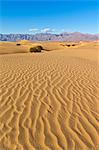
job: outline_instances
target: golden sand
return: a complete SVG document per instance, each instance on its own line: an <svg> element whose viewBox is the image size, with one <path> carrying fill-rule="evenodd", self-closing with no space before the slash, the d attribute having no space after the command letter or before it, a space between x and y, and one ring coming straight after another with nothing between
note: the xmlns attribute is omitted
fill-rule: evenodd
<svg viewBox="0 0 99 150"><path fill-rule="evenodd" d="M15 42L0 43L0 79L1 77L0 84L0 150L99 150L98 133L98 105L99 95L98 91L99 85L98 81L99 77L98 62L99 47L98 43L94 42L90 43L81 43L74 47L67 48L66 46L62 46L60 42L42 42L36 43L21 41L22 45L18 47ZM29 47L34 46L32 45L41 44L46 50L50 50L50 52L45 51L41 53L29 53ZM3 54L8 53L10 54Z"/></svg>

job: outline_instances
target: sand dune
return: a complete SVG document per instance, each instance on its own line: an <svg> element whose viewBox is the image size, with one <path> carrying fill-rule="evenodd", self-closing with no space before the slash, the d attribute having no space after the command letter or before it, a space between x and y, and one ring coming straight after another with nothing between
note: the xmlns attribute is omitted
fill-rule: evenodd
<svg viewBox="0 0 99 150"><path fill-rule="evenodd" d="M98 62L98 56L99 52L97 46L93 43L82 44L81 47L73 48L61 48L61 50L56 50L54 42L54 46L55 52L53 49L52 43L46 44L48 43L40 43L47 48L54 51L39 53L28 53L10 54L0 55L0 97L0 150L99 150L98 133L98 102L99 96L98 90L99 86L98 81L99 77ZM61 44L59 42L56 47ZM14 52L14 48L10 50Z"/></svg>

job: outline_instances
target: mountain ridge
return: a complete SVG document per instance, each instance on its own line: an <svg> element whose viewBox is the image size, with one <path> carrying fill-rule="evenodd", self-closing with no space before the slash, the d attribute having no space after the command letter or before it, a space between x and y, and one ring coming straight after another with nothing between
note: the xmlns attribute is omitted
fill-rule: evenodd
<svg viewBox="0 0 99 150"><path fill-rule="evenodd" d="M72 41L70 42L75 41L75 42L79 41L77 42L82 41L94 41L99 40L99 34L91 34L87 33L73 32L71 33L67 32L63 32L65 33L55 34L49 33L45 33L29 34L0 34L0 41L15 41L24 40L39 41L68 41L66 42Z"/></svg>

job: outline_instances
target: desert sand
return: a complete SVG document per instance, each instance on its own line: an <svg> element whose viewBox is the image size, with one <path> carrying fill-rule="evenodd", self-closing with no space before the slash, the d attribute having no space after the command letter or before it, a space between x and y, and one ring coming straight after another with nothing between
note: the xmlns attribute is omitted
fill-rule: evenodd
<svg viewBox="0 0 99 150"><path fill-rule="evenodd" d="M98 115L99 85L99 44L96 42L85 42L75 43L78 45L67 47L65 42L40 42L20 41L21 45L16 47L16 42L6 42L0 43L0 109L0 150L99 150L99 132ZM40 53L30 53L29 50L30 46L41 45L46 49Z"/></svg>

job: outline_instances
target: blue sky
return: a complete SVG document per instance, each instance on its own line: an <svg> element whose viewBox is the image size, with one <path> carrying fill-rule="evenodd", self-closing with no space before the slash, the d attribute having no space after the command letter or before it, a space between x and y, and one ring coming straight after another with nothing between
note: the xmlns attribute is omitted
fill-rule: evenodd
<svg viewBox="0 0 99 150"><path fill-rule="evenodd" d="M84 33L99 33L99 27L98 29L99 23L99 15L98 17L99 11L99 0L0 0L1 5L0 18L0 33L29 33L29 34L41 32L61 33L62 32L76 32L76 31Z"/></svg>

